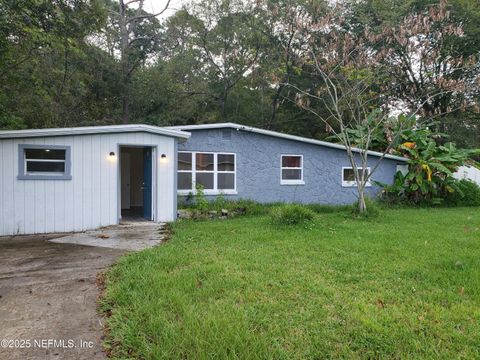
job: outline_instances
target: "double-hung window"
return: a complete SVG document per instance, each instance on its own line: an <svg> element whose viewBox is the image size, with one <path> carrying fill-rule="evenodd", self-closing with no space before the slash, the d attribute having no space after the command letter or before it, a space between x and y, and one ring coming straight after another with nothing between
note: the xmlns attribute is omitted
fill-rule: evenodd
<svg viewBox="0 0 480 360"><path fill-rule="evenodd" d="M281 185L304 185L303 176L303 155L281 155Z"/></svg>
<svg viewBox="0 0 480 360"><path fill-rule="evenodd" d="M226 154L220 153L216 154L217 160L217 176L216 174L217 182L217 189L221 191L224 190L235 191L235 154Z"/></svg>
<svg viewBox="0 0 480 360"><path fill-rule="evenodd" d="M18 179L23 180L71 180L71 152L69 146L45 145L27 145L21 144L19 147L19 170Z"/></svg>
<svg viewBox="0 0 480 360"><path fill-rule="evenodd" d="M219 193L231 194L236 193L236 158L235 154L229 153L197 152L178 152L178 181L177 185L179 194L187 194L195 191L198 184L203 187L205 194L221 194Z"/></svg>
<svg viewBox="0 0 480 360"><path fill-rule="evenodd" d="M177 187L179 191L184 190L191 190L193 182L193 168L192 153L186 152L178 152L178 166L177 183Z"/></svg>
<svg viewBox="0 0 480 360"><path fill-rule="evenodd" d="M356 186L355 176L354 169L351 167L343 167L342 170L342 186L345 187L352 187ZM367 178L370 172L370 168L365 168L365 172L361 171L364 169L361 167L357 167L358 179L362 179L362 174L364 174ZM370 180L368 178L366 185L367 186L371 186Z"/></svg>
<svg viewBox="0 0 480 360"><path fill-rule="evenodd" d="M215 154L211 153L195 153L195 178L194 180L196 185L202 185L205 190L215 190Z"/></svg>

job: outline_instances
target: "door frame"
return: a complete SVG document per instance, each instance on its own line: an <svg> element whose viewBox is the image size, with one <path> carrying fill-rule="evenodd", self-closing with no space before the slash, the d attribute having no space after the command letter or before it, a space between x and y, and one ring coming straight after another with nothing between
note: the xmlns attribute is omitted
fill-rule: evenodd
<svg viewBox="0 0 480 360"><path fill-rule="evenodd" d="M132 148L151 148L152 154L152 202L151 200L152 208L152 222L158 222L157 217L157 175L158 172L157 169L158 146L156 144L118 143L117 146L118 161L117 176L116 187L117 185L117 225L121 222L121 170L121 150L123 147Z"/></svg>
<svg viewBox="0 0 480 360"><path fill-rule="evenodd" d="M120 209L122 210L127 208L131 208L131 183L128 189L124 187L124 176L122 175L127 175L126 171L128 166L128 174L131 178L131 153L126 153L124 154L120 153L120 160L121 164L120 169L121 177L120 177L121 205ZM128 197L128 207L123 206ZM131 180L125 182L126 184Z"/></svg>

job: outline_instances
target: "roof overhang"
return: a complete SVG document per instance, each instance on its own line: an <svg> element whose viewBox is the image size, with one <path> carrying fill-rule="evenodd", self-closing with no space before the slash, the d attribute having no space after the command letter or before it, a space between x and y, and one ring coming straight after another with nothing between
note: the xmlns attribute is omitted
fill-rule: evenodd
<svg viewBox="0 0 480 360"><path fill-rule="evenodd" d="M35 129L23 130L0 131L0 139L21 138L46 137L61 136L84 135L119 133L144 132L159 135L174 137L181 139L188 139L190 134L179 129L167 128L141 124L133 124L129 125L118 125L100 126L61 128Z"/></svg>
<svg viewBox="0 0 480 360"><path fill-rule="evenodd" d="M231 128L240 131L250 132L295 141L343 150L347 150L344 145L313 139L292 135L282 133L253 127L251 127L233 123L215 123L213 124L189 125L167 127L168 129L172 129L184 131L204 130L224 128ZM380 157L383 156L388 159L405 162L409 160L404 157L388 154L384 154L380 152L372 151L368 151L368 155ZM352 151L359 153L364 150L357 148L352 148Z"/></svg>

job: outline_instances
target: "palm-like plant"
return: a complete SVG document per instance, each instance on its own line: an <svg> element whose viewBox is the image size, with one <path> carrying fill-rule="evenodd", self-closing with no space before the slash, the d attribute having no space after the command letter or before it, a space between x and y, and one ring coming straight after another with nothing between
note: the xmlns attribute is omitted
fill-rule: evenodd
<svg viewBox="0 0 480 360"><path fill-rule="evenodd" d="M423 129L419 130L411 130L401 135L405 141L400 145L398 150L405 156L409 158L408 165L408 173L404 174L398 172L392 185L387 185L383 184L385 196L390 199L394 198L406 200L415 203L427 203L436 204L440 203L447 193L458 191L457 181L453 178L453 174L457 171L460 166L470 161L470 156L479 151L458 149L454 143L450 142L443 144L438 144L445 136L441 134L434 134L428 129Z"/></svg>

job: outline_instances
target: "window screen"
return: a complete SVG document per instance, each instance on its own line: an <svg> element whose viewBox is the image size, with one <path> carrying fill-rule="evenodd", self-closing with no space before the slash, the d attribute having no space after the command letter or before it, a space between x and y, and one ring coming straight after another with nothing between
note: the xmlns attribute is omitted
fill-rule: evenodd
<svg viewBox="0 0 480 360"><path fill-rule="evenodd" d="M294 184L303 183L303 157L300 155L282 155L281 160L281 184Z"/></svg>

